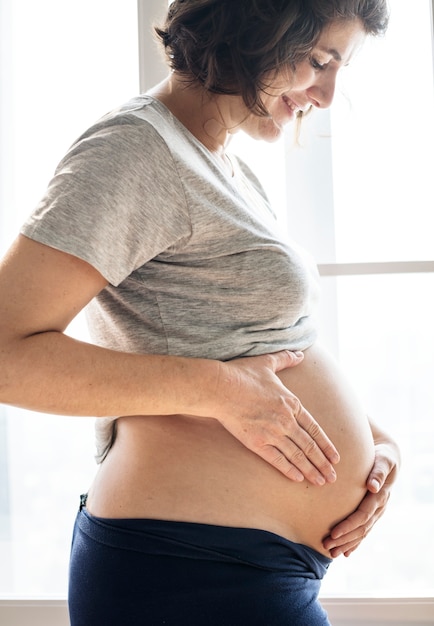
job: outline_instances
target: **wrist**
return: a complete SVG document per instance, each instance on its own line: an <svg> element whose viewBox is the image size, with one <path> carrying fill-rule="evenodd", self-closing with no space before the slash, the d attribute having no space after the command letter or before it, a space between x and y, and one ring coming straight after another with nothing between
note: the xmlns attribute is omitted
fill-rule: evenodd
<svg viewBox="0 0 434 626"><path fill-rule="evenodd" d="M185 358L179 365L181 369L180 385L176 412L179 412L200 417L215 417L218 413L219 399L219 392L223 376L223 363L219 361L210 359L190 358Z"/></svg>

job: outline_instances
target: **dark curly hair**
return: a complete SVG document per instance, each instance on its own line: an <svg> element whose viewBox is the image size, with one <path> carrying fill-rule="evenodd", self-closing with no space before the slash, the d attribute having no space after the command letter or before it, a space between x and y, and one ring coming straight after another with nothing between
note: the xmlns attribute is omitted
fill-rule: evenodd
<svg viewBox="0 0 434 626"><path fill-rule="evenodd" d="M270 72L289 65L294 67L309 55L325 26L335 19L349 20L359 18L367 34L374 35L383 34L387 28L388 16L387 0L175 0L170 6L164 27L154 29L164 46L171 68L181 74L187 81L198 82L209 91L218 94L241 95L247 107L257 115L268 115L260 96L267 89L263 79Z"/></svg>

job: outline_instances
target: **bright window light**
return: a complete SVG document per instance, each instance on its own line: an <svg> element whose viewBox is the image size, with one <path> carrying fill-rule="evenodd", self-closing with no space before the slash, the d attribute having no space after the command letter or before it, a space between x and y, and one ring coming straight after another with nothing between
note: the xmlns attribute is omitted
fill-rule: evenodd
<svg viewBox="0 0 434 626"><path fill-rule="evenodd" d="M386 39L368 43L350 68L345 70L332 111L310 116L297 148L289 132L282 142L270 146L237 136L231 147L245 158L263 182L281 222L295 238L313 253L319 264L433 260L433 195L432 174L434 136L432 50L429 0L408 1L390 0L393 18ZM323 596L433 596L434 571L434 464L433 376L434 372L434 274L394 274L323 277L323 334L364 401L368 412L402 444L403 468L387 512L358 551L348 559L340 558L332 565L323 585ZM74 139L97 118L138 92L137 0L77 0L72 4L51 0L1 0L0 31L2 89L0 95L0 253L6 249L20 225L41 197L56 165ZM93 419L47 416L0 406L0 597L66 597L69 548L79 494L87 490L95 472ZM70 332L85 337L85 331L79 319Z"/></svg>

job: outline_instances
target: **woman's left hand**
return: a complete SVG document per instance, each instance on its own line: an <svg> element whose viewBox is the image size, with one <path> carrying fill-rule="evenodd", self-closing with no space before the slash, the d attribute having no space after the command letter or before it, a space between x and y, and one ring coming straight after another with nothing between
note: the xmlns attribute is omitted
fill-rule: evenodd
<svg viewBox="0 0 434 626"><path fill-rule="evenodd" d="M357 548L384 512L390 496L392 486L396 478L400 464L400 457L399 450L395 442L379 431L376 427L372 426L375 444L375 459L373 467L367 481L367 493L355 511L345 519L336 525L323 541L324 548L328 550L333 559L342 554L347 557Z"/></svg>

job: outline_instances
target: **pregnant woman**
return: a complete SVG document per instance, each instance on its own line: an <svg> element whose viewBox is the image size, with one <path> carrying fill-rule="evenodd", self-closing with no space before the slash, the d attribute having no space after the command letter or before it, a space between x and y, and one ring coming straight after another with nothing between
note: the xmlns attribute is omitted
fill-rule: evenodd
<svg viewBox="0 0 434 626"><path fill-rule="evenodd" d="M226 151L231 134L242 130L255 139L274 141L286 126L311 108L331 105L338 70L348 64L367 36L383 33L388 14L383 0L237 0L174 0L159 36L166 50L171 72L163 83L102 118L76 141L59 165L47 191L4 260L0 272L1 402L55 414L96 415L99 470L87 494L82 496L72 544L69 603L72 626L106 625L327 625L329 621L317 599L320 582L333 557L354 550L384 510L400 457L394 443L369 421L339 369L316 338L317 271L308 254L281 233L258 180L244 164ZM63 334L71 320L86 306L93 345L77 341Z"/></svg>

